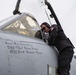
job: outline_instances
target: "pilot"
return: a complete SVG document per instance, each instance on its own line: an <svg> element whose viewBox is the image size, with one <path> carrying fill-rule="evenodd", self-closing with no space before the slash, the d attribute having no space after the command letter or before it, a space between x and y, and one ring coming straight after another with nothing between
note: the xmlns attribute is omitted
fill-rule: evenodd
<svg viewBox="0 0 76 75"><path fill-rule="evenodd" d="M58 56L58 74L61 75L70 75L70 71L69 73L70 69L70 65L73 57L74 51L73 52L74 47L70 40L67 38L61 26L58 27L58 25L54 24L50 26L47 22L45 22L40 25L42 26L40 26L42 31L48 33L49 33L48 42L49 45L51 46L55 46L57 49L59 53Z"/></svg>
<svg viewBox="0 0 76 75"><path fill-rule="evenodd" d="M35 34L35 37L40 39L47 43L49 42L47 40L49 35L44 33L42 30L38 30Z"/></svg>
<svg viewBox="0 0 76 75"><path fill-rule="evenodd" d="M42 39L41 30L39 30L35 33L35 37L41 39Z"/></svg>

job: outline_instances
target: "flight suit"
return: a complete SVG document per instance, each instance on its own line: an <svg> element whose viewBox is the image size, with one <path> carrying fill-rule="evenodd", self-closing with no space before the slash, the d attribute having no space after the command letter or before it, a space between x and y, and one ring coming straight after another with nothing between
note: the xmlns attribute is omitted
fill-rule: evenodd
<svg viewBox="0 0 76 75"><path fill-rule="evenodd" d="M69 70L70 72L70 63L71 63L74 52L73 49L74 47L70 40L68 39L64 33L64 32L61 26L53 25L52 25L50 29L49 34L50 35L48 39L49 45L51 46L52 45L56 47L59 52L58 59L58 71L59 75L70 75Z"/></svg>

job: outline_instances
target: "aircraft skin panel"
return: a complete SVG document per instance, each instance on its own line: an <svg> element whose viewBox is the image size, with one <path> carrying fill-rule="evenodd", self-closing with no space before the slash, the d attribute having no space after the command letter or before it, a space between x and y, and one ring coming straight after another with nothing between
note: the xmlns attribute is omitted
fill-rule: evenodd
<svg viewBox="0 0 76 75"><path fill-rule="evenodd" d="M33 17L28 14L24 14L26 13L20 15L14 16L12 17L7 19L0 23L0 25L3 25L0 28L0 61L1 59L0 64L0 75L56 75L56 71L58 66L57 65L57 52L54 47L51 46L51 47L46 43L42 40L37 38L35 38L35 34L39 28L39 26L37 22L34 18L35 17ZM21 27L19 26L16 25L21 25L25 26L21 28L26 28L24 29L20 29L23 30L27 30L29 32L29 30L33 33L29 33L29 34L29 36L25 34L25 35L17 33L18 32L14 32L16 31L14 30L19 31L19 30L19 28L16 27ZM11 29L12 28L14 29ZM17 29L18 29L18 30L16 30Z"/></svg>
<svg viewBox="0 0 76 75"><path fill-rule="evenodd" d="M9 63L7 53L8 52L3 49L3 48L7 49L6 48L4 44L4 43L0 37L0 75L9 75L8 71L9 67Z"/></svg>
<svg viewBox="0 0 76 75"><path fill-rule="evenodd" d="M12 35L4 33L0 33L0 61L1 59L0 64L0 71L1 75L26 75L24 74L29 75L47 75L47 65L49 65L54 68L57 68L57 54L54 48L53 47L49 47L46 43L42 42L40 42L41 40L36 41L38 40L36 39L29 38L27 39L26 35L25 37L14 35Z"/></svg>

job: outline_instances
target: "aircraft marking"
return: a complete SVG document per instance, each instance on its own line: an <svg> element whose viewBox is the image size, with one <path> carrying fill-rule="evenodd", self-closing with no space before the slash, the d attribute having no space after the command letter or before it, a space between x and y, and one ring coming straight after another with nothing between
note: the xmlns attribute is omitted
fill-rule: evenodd
<svg viewBox="0 0 76 75"><path fill-rule="evenodd" d="M10 54L24 54L22 53L29 54L42 54L42 50L41 52L37 46L36 48L34 43L29 43L25 41L15 41L7 39L4 39L0 38L2 40L3 40L5 45L7 49Z"/></svg>

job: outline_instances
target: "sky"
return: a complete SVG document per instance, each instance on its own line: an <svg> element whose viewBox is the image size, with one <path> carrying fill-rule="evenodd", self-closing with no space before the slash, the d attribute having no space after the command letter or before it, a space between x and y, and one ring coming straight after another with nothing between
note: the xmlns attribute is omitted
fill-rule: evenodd
<svg viewBox="0 0 76 75"><path fill-rule="evenodd" d="M51 4L60 22L63 28L65 33L70 39L76 48L76 0L48 0ZM48 8L46 6L42 6L40 3L41 0L22 0L20 6L20 11L23 12L31 13L37 20L40 25L41 23L46 21L49 22L47 17L45 13L46 10L49 14L49 11L45 8ZM1 9L0 14L0 21L13 15L13 13L12 13L15 8L15 7L17 0L0 0L0 11ZM74 49L75 53L76 56L76 49Z"/></svg>

